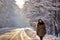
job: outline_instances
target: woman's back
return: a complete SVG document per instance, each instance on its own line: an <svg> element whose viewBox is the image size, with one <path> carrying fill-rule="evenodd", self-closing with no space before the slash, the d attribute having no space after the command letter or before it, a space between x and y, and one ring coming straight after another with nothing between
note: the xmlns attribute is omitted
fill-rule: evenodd
<svg viewBox="0 0 60 40"><path fill-rule="evenodd" d="M46 30L45 23L40 19L39 18L37 25L37 34L39 37L43 36L42 37L46 34Z"/></svg>

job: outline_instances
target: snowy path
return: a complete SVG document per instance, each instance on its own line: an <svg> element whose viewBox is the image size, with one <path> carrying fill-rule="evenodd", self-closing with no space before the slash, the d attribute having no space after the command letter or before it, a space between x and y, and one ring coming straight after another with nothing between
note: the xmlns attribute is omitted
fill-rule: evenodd
<svg viewBox="0 0 60 40"><path fill-rule="evenodd" d="M22 29L23 30L18 29L10 30L4 29L8 31L3 32L0 32L0 40L26 40L24 39L28 40L32 40L31 37L28 36L26 32ZM27 30L26 29L26 31L27 31Z"/></svg>
<svg viewBox="0 0 60 40"><path fill-rule="evenodd" d="M19 28L11 30L4 29L7 30L7 31L1 33L0 31L0 40L40 40L38 36L37 37L36 32L31 29ZM51 35L47 35L42 39L45 40L60 40L60 39L59 39L56 37Z"/></svg>

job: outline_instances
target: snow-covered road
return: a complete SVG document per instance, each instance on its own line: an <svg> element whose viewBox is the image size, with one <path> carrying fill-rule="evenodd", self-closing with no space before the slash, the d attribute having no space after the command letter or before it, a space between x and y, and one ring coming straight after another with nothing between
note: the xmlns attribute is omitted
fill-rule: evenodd
<svg viewBox="0 0 60 40"><path fill-rule="evenodd" d="M8 28L7 29L4 29L4 30L6 30L4 33L3 31L0 32L0 40L40 40L39 37L36 35L36 32L29 28L16 28L16 29L13 29L11 30L9 29L9 30L7 30ZM51 35L45 35L45 37L43 38L43 40L60 40L59 38L56 37ZM0 29L1 30L1 29ZM3 30L3 29L2 30Z"/></svg>

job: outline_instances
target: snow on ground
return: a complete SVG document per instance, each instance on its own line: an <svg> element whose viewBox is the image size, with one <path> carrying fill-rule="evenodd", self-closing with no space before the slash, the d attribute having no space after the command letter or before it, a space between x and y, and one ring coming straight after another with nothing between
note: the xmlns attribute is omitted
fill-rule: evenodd
<svg viewBox="0 0 60 40"><path fill-rule="evenodd" d="M52 35L44 35L46 36L42 39L45 40L60 40L59 38Z"/></svg>
<svg viewBox="0 0 60 40"><path fill-rule="evenodd" d="M17 28L15 29L10 31L2 34L1 36L0 34L0 40L40 40L40 38L36 35L36 31L34 31L30 28ZM45 35L43 39L44 40L60 40L59 38L52 35Z"/></svg>

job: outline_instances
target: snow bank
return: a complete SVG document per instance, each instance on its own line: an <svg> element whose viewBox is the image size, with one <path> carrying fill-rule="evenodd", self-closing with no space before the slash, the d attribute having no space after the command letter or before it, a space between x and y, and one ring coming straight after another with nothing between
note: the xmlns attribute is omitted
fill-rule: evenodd
<svg viewBox="0 0 60 40"><path fill-rule="evenodd" d="M45 35L43 39L44 40L60 40L59 38L52 35Z"/></svg>

